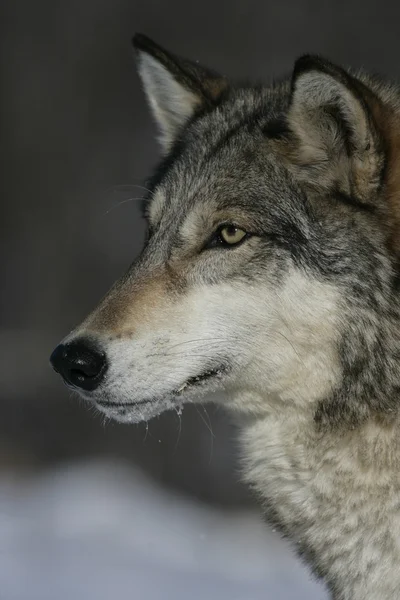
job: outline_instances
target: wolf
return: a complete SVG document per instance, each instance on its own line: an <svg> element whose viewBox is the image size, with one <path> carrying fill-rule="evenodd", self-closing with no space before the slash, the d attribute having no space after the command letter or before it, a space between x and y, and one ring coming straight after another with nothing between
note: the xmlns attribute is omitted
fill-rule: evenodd
<svg viewBox="0 0 400 600"><path fill-rule="evenodd" d="M66 383L106 416L121 422L135 423L190 402L218 401L238 420L243 479L254 491L267 518L277 525L318 578L322 578L333 600L386 600L400 598L400 294L399 290L400 150L400 88L375 75L340 67L318 56L306 55L297 60L291 75L266 85L239 84L197 63L169 52L139 33L133 38L140 77L159 130L162 160L149 182L144 207L148 228L144 249L123 277L119 279L95 309L53 352L50 362Z"/></svg>

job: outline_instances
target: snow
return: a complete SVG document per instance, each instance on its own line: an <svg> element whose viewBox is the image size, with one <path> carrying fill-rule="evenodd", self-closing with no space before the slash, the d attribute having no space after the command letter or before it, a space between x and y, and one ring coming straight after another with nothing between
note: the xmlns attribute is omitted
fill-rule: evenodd
<svg viewBox="0 0 400 600"><path fill-rule="evenodd" d="M53 471L19 478L11 474L0 477L0 600L108 600L115 599L178 600L263 600L270 599L323 600L327 597L321 586L312 581L307 571L288 549L287 545L263 523L259 516L249 511L225 511L200 504L159 487L140 472L123 465L106 462L88 462L68 465Z"/></svg>

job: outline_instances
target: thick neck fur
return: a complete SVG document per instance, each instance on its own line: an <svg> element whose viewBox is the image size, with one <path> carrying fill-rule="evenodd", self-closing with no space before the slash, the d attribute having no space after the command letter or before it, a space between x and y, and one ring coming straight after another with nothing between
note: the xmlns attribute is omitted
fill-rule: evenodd
<svg viewBox="0 0 400 600"><path fill-rule="evenodd" d="M312 567L315 574L322 576L332 594L333 600L386 600L398 598L400 593L400 421L397 417L388 424L378 419L371 419L355 430L338 433L317 431L311 410L299 414L298 410L289 409L285 415L271 414L262 419L251 421L243 428L241 438L244 454L245 478L260 498L267 514L291 540L297 551Z"/></svg>
<svg viewBox="0 0 400 600"><path fill-rule="evenodd" d="M334 419L331 427L317 419L321 402L294 401L274 406L268 401L268 412L242 422L241 438L244 477L259 497L266 514L289 538L297 551L325 582L334 600L388 600L400 598L400 413L394 407L398 402L396 373L400 372L398 351L399 327L398 309L388 311L383 308L381 315L370 312L369 324L355 316L354 329L360 333L353 354L365 362L363 369L350 368L340 392L340 401L356 408L370 394L378 395L383 408L378 411L375 397L353 422L346 420L341 424ZM379 365L385 365L386 371L374 389L367 375L369 371L375 379Z"/></svg>

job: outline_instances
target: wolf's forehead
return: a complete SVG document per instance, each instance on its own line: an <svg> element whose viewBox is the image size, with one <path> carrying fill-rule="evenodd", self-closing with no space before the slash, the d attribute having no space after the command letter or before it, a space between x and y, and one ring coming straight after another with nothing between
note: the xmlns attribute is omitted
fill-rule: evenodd
<svg viewBox="0 0 400 600"><path fill-rule="evenodd" d="M170 212L174 210L174 206L187 208L195 203L219 199L225 201L240 194L245 194L249 187L254 188L258 186L273 187L277 172L276 156L270 145L263 129L266 123L276 118L277 111L282 109L270 95L247 91L239 94L228 103L208 114L194 121L185 132L183 139L161 167L162 176L156 176L156 184L149 202L147 212L152 223L158 223L165 208ZM278 177L280 186L284 183L281 177Z"/></svg>
<svg viewBox="0 0 400 600"><path fill-rule="evenodd" d="M215 206L215 201L218 197L216 187L208 177L201 174L192 175L192 181L185 181L186 178L182 177L182 181L172 185L167 182L158 186L154 191L151 199L148 205L147 212L149 220L152 226L156 226L163 219L171 224L177 225L187 213L193 212L193 208L200 205L206 210L206 207Z"/></svg>
<svg viewBox="0 0 400 600"><path fill-rule="evenodd" d="M275 212L278 204L283 205L290 201L291 196L296 195L283 165L279 164L273 154L267 152L262 156L263 150L253 149L243 152L243 147L237 151L233 148L224 156L214 157L207 163L187 168L182 164L170 175L155 188L147 206L147 213L151 226L157 226L161 220L177 225L182 218L192 213L200 217L214 211L227 211L239 208L242 212L255 211L269 212L268 204L274 203Z"/></svg>
<svg viewBox="0 0 400 600"><path fill-rule="evenodd" d="M228 151L209 158L203 161L188 151L187 156L182 156L180 160L153 190L147 205L147 212L150 222L155 225L161 220L162 215L166 212L180 214L200 205L211 205L215 208L225 207L232 201L245 198L250 192L254 194L257 187L265 187L274 176L274 170L266 156L262 166L252 156L252 151L244 152L245 139L241 145L238 139L236 144L230 147ZM264 177L260 177L262 167Z"/></svg>
<svg viewBox="0 0 400 600"><path fill-rule="evenodd" d="M231 200L243 194L243 176L238 175L234 157L232 157L232 163L220 159L210 161L210 163L196 166L182 162L169 176L154 189L147 211L151 224L156 225L164 215L175 215L176 219L194 209L212 207L216 209L226 205ZM190 156L188 161L192 163Z"/></svg>

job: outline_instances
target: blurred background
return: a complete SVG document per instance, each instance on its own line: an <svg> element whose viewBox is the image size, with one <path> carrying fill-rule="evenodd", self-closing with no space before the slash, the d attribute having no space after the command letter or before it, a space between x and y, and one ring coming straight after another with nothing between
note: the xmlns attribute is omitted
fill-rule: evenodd
<svg viewBox="0 0 400 600"><path fill-rule="evenodd" d="M398 78L398 4L365 0L242 0L238 1L128 0L2 0L0 7L2 217L1 221L2 277L0 340L1 414L0 435L0 600L136 598L234 598L246 600L266 598L326 598L322 589L313 582L282 541L264 525L246 492L238 483L234 434L226 414L211 408L186 407L182 415L166 414L144 426L107 425L69 394L47 364L51 349L82 319L140 251L145 231L140 212L141 186L158 160L155 132L135 70L130 41L134 32L141 31L176 53L195 59L233 78L265 80L289 72L297 55L316 51L335 61Z"/></svg>

